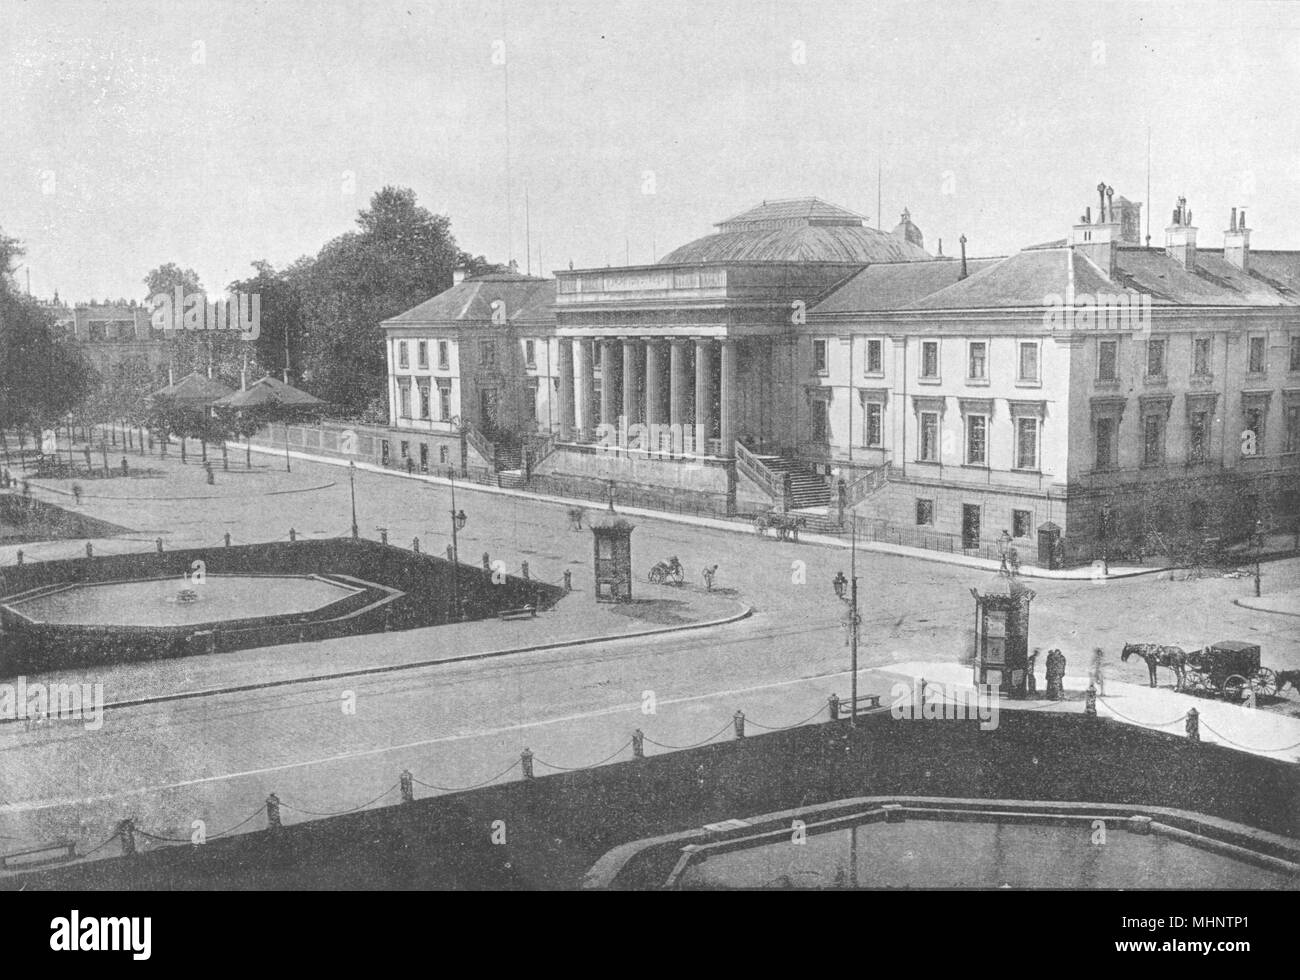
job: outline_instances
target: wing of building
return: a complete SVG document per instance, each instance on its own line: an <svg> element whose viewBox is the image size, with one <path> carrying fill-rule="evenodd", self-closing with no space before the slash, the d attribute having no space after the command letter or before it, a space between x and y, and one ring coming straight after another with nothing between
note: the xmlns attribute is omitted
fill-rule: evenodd
<svg viewBox="0 0 1300 980"><path fill-rule="evenodd" d="M1258 520L1288 521L1300 513L1300 252L1251 252L1245 218L1234 209L1221 247L1199 246L1190 211L1180 201L1158 249L1139 243L1140 207L1100 186L1097 216L1087 209L1063 240L990 258L933 255L907 211L891 234L873 230L859 215L814 198L766 202L718 224L716 233L681 246L654 265L560 271L553 280L509 273L468 279L383 325L388 337L391 427L402 448L390 463L477 465L504 481L557 493L601 497L611 488L624 502L725 514L792 508L831 528L857 517L864 531L906 543L953 550L989 548L1009 537L1044 561L1083 560L1188 534L1240 536Z"/></svg>

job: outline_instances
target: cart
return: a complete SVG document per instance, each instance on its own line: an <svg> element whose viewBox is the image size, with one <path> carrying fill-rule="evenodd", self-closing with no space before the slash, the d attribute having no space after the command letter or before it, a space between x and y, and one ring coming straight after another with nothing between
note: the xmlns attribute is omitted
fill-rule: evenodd
<svg viewBox="0 0 1300 980"><path fill-rule="evenodd" d="M1272 670L1260 665L1260 648L1258 644L1227 640L1218 642L1188 655L1187 668L1188 689L1193 692L1200 691L1232 701L1240 701L1247 689L1257 695L1275 695L1277 690L1276 676Z"/></svg>

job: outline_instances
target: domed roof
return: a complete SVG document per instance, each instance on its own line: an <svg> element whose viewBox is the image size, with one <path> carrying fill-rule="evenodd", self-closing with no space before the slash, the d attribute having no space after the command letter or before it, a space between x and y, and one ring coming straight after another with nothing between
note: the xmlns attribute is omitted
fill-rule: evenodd
<svg viewBox="0 0 1300 980"><path fill-rule="evenodd" d="M861 216L813 198L768 202L718 224L720 232L693 241L674 250L659 260L659 264L682 264L721 261L867 263L877 262L927 260L933 257L913 243L865 226Z"/></svg>

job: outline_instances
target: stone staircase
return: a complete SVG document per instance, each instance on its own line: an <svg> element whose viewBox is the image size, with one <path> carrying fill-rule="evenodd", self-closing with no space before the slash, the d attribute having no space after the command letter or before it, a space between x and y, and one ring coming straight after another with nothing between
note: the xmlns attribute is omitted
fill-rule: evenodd
<svg viewBox="0 0 1300 980"><path fill-rule="evenodd" d="M831 492L824 478L816 473L807 465L796 459L780 456L755 456L767 470L788 476L790 505L790 509L798 509L830 506Z"/></svg>

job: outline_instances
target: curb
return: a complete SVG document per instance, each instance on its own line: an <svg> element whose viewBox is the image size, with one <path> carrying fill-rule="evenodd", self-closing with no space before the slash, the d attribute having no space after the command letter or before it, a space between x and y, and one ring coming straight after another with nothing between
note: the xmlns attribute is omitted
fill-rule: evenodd
<svg viewBox="0 0 1300 980"><path fill-rule="evenodd" d="M858 549L992 572L998 572L999 564L989 559L961 559L938 552L885 545L878 542L858 542ZM618 513L668 522L705 527L733 533L753 534L752 528L733 521L625 506L618 509ZM367 462L320 456L290 449L289 456L306 461L341 466L355 463L357 469L402 479L410 479L441 486L451 486L451 481L439 476L395 471ZM1022 565L1020 577L1066 581L1111 581L1170 571L1170 567L1143 568L1102 576L1094 576L1090 569L1084 574L1061 573ZM462 489L595 510L599 506L591 500L559 497L510 488L467 482L456 485ZM801 541L830 547L851 548L851 542L835 537L813 533L801 535ZM251 451L283 456L284 450L254 445Z"/></svg>
<svg viewBox="0 0 1300 980"><path fill-rule="evenodd" d="M1233 604L1241 608L1253 611L1285 616L1300 617L1300 612L1293 612L1286 610L1271 609L1264 607L1251 605L1239 599L1233 599Z"/></svg>
<svg viewBox="0 0 1300 980"><path fill-rule="evenodd" d="M353 669L345 671L281 679L258 683L151 696L105 703L102 710L135 707L228 694L243 693L293 685L389 673L476 661L526 653L553 650L630 639L637 639L678 632L716 627L744 620L754 613L753 607L743 603L741 610L729 616L703 622L661 627L624 634L588 637L551 642L532 646L502 649L440 659ZM0 719L0 724L17 723L18 719Z"/></svg>

